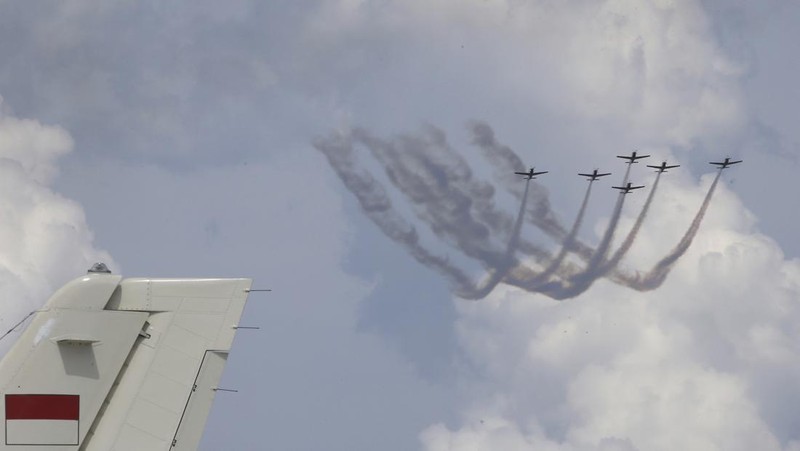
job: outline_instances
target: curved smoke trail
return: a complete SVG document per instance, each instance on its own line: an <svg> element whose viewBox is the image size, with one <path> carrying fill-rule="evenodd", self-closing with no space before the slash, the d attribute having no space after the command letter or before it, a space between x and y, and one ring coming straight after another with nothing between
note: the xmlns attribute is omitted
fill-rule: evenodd
<svg viewBox="0 0 800 451"><path fill-rule="evenodd" d="M573 243L582 224L592 189L593 181L590 181L583 199L581 206L571 229L564 239L559 252L548 264L541 272L537 273L521 267L515 269L511 278L512 283L517 286L527 290L536 290L561 268L562 270L562 263L573 247Z"/></svg>
<svg viewBox="0 0 800 451"><path fill-rule="evenodd" d="M434 255L419 244L416 228L394 211L390 200L383 187L367 172L355 169L352 140L347 136L336 135L325 140L319 139L314 142L314 146L325 155L333 169L345 185L356 197L362 209L366 214L381 230L388 237L402 246L421 264L444 275L456 286L468 286L472 284L468 275L458 268L449 263L447 258Z"/></svg>
<svg viewBox="0 0 800 451"><path fill-rule="evenodd" d="M443 141L443 135L430 126L422 137L403 135L392 141L381 140L360 129L353 130L353 139L364 146L382 164L391 183L410 199L420 219L426 222L437 237L455 247L467 256L478 261L487 269L494 268L503 261L504 253L493 246L491 239L491 228L473 216L476 196L481 195L491 201L493 190L481 192L476 185L468 165L459 163L459 159L453 151L447 154L453 160L443 163L433 158L437 152L446 151Z"/></svg>
<svg viewBox="0 0 800 451"><path fill-rule="evenodd" d="M618 249L607 262L604 263L602 272L605 274L616 266L630 249L640 229L643 222L646 217L658 186L662 172L658 172L650 192L632 228Z"/></svg>
<svg viewBox="0 0 800 451"><path fill-rule="evenodd" d="M522 168L522 161L510 148L497 142L488 123L472 123L473 141L494 168L496 174L509 191L521 201L516 218L498 209L494 204L495 187L475 178L467 161L450 147L443 131L431 126L421 134L399 136L387 141L375 137L362 129L315 140L314 146L321 151L344 184L356 197L364 212L387 237L400 244L421 264L444 275L452 284L459 296L471 299L484 298L498 283L503 282L556 299L564 299L576 296L588 289L597 278L606 277L612 282L641 291L654 289L663 282L674 264L690 246L707 209L721 173L717 175L691 225L675 248L646 274L632 276L615 268L631 247L649 210L660 179L660 173L631 230L613 255L608 255L622 211L625 195L619 194L607 227L596 249L584 244L577 237L590 197L591 183L570 231L559 222L552 211L546 189L534 182L526 182L524 192L509 174ZM382 166L391 184L410 201L418 220L427 225L437 238L483 266L488 274L477 287L467 272L450 263L449 259L436 255L421 244L415 226L396 211L385 188L357 163L354 149L356 145L364 147ZM531 222L548 236L561 242L561 248L555 256L520 236L523 222ZM518 264L515 251L531 256L532 266ZM566 258L570 252L586 263L583 268ZM629 164L622 182L627 184L631 168ZM506 246L498 244L507 239Z"/></svg>
<svg viewBox="0 0 800 451"><path fill-rule="evenodd" d="M625 199L626 193L620 192L607 228L598 246L592 255L583 271L568 277L565 281L552 281L546 282L533 289L557 300L561 300L577 296L587 290L596 279L603 276L603 265L620 218ZM628 183L631 165L629 163L622 181L622 186Z"/></svg>
<svg viewBox="0 0 800 451"><path fill-rule="evenodd" d="M527 179L525 188L517 218L515 222L511 237L508 243L506 250L505 262L501 265L491 270L490 274L480 286L468 291L462 291L455 293L461 298L473 300L481 299L490 293L497 284L501 282L511 268L517 264L514 253L517 248L521 232L521 228L524 221L524 214L526 210L526 204L531 180Z"/></svg>
<svg viewBox="0 0 800 451"><path fill-rule="evenodd" d="M518 190L518 185L511 180L508 175L525 167L524 163L511 148L497 141L492 127L484 121L472 121L467 125L472 135L472 143L480 150L487 161L494 167L495 177L502 182L507 190L520 199L521 195ZM533 197L528 202L530 210L528 220L549 237L559 242L563 242L568 232L555 216L550 205L547 190L535 183L531 194ZM573 251L584 260L589 260L594 250L576 237L573 240ZM523 240L520 251L538 258L543 258L550 260L550 254L540 252L541 248L533 246L534 253L528 252Z"/></svg>
<svg viewBox="0 0 800 451"><path fill-rule="evenodd" d="M691 244L698 231L723 170L724 169L720 168L709 189L700 208L687 231L679 242L671 252L661 260L646 274L642 277L632 280L626 285L640 291L647 291L652 290L658 287L664 282L672 267L683 254L684 254Z"/></svg>

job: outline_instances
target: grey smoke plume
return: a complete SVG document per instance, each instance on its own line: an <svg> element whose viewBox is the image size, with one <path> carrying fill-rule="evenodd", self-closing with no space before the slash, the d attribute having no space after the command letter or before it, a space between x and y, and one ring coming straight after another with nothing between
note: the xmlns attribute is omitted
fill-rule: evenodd
<svg viewBox="0 0 800 451"><path fill-rule="evenodd" d="M454 284L459 285L469 284L470 280L466 273L450 263L448 259L434 255L420 245L418 235L414 226L409 223L394 210L385 190L370 174L365 171L357 169L353 153L353 143L350 137L337 134L324 139L315 140L314 146L326 156L331 166L345 185L357 198L364 212L381 230L389 238L406 248L413 257L420 263L448 277Z"/></svg>
<svg viewBox="0 0 800 451"><path fill-rule="evenodd" d="M658 172L649 194L634 224L625 239L617 250L608 261L605 262L603 267L606 272L616 267L632 246L637 236L643 222L646 217L658 186L662 172Z"/></svg>
<svg viewBox="0 0 800 451"><path fill-rule="evenodd" d="M659 287L665 280L673 266L686 251L690 246L699 229L723 170L724 169L720 168L709 189L701 206L691 224L682 238L672 251L660 260L648 273L641 277L628 281L627 285L635 289L642 291L648 291Z"/></svg>
<svg viewBox="0 0 800 451"><path fill-rule="evenodd" d="M518 184L511 180L507 175L526 167L522 161L511 148L496 141L494 132L490 125L481 121L473 121L468 124L468 128L472 134L472 143L477 146L487 160L495 169L495 178L501 180L507 190L513 193L518 193ZM533 192L533 198L529 203L530 212L529 221L552 239L560 242L564 240L567 231L558 221L555 217L550 206L547 191L537 184ZM573 241L574 250L581 258L588 260L593 252L590 246L586 245L575 237Z"/></svg>
<svg viewBox="0 0 800 451"><path fill-rule="evenodd" d="M537 273L525 267L517 267L509 276L507 282L514 285L530 291L538 291L542 286L548 282L551 276L555 275L560 271L559 276L564 277L570 275L565 273L563 263L568 254L573 250L575 239L582 224L594 181L590 181L580 208L573 225L569 232L565 237L558 253L547 265L541 272Z"/></svg>
<svg viewBox="0 0 800 451"><path fill-rule="evenodd" d="M651 290L662 284L674 264L690 245L699 228L719 178L718 174L691 225L676 247L646 274L633 276L620 272L616 266L632 246L650 207L660 179L659 173L636 221L617 251L608 257L624 204L625 195L621 193L615 204L607 227L596 249L582 242L577 237L589 201L592 184L588 187L572 228L568 230L559 222L551 207L547 190L534 181L527 181L524 187L509 175L526 167L510 147L498 143L490 126L482 121L469 124L473 142L493 168L503 187L521 201L516 218L498 208L495 202L496 188L491 184L476 178L467 161L450 146L443 131L432 126L426 126L421 133L400 135L389 140L378 138L361 128L315 140L314 146L326 156L331 166L345 185L356 197L365 213L389 238L403 246L417 261L447 277L457 295L466 299L481 299L502 282L560 300L574 297L587 290L597 278L606 277L615 283L639 290ZM482 281L474 283L468 273L445 257L436 255L421 243L415 226L395 209L385 187L360 165L355 156L357 149L362 149L380 163L390 184L408 200L418 221L427 226L438 240L483 267L486 273ZM527 222L561 245L555 256L522 236L522 227ZM529 256L531 265L519 263L516 252ZM566 258L572 253L585 263L582 268ZM630 164L622 180L624 185L629 181Z"/></svg>
<svg viewBox="0 0 800 451"><path fill-rule="evenodd" d="M607 254L619 221L626 196L624 192L620 192L618 197L608 225L600 242L583 270L567 277L563 280L543 281L537 277L527 280L517 280L509 278L508 283L527 290L543 293L555 299L561 300L577 296L587 290L593 282L604 275L604 265ZM623 186L628 182L630 173L631 164L628 165L622 181Z"/></svg>
<svg viewBox="0 0 800 451"><path fill-rule="evenodd" d="M466 299L481 299L489 294L497 284L501 282L511 268L517 264L514 254L518 246L522 225L524 221L527 199L531 181L529 178L526 183L519 210L512 234L506 249L505 262L500 266L492 269L485 281L478 286L470 290L462 290L455 293L460 297Z"/></svg>

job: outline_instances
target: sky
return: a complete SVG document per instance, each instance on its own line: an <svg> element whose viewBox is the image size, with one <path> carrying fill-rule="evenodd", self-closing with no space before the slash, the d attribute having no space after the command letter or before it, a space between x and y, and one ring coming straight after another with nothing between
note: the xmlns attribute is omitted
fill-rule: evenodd
<svg viewBox="0 0 800 451"><path fill-rule="evenodd" d="M239 331L221 385L239 393L218 393L200 449L337 450L800 450L800 385L800 246L794 236L800 219L791 199L797 187L800 134L793 122L800 99L800 66L790 45L800 39L800 5L790 1L657 0L553 1L360 0L136 2L40 1L0 3L0 281L9 301L0 313L0 328L7 330L63 284L100 260L125 277L249 277L272 292L251 294L241 323L261 329ZM556 256L586 196L587 183L575 174L596 168L614 174L593 184L576 237L589 250L607 245L611 256L641 217L637 234L619 263L567 298L521 280ZM620 202L609 186L622 182L626 165L614 157L634 150L682 166L658 177L641 164L631 166L630 181L647 186ZM681 242L713 185L713 193L693 239L655 288L631 287L630 277L646 273ZM507 171L511 160L550 172L531 183L521 211L525 182ZM592 260L569 254L557 278L568 281ZM745 160L719 176L707 163L729 156ZM0 341L5 351L15 336Z"/></svg>

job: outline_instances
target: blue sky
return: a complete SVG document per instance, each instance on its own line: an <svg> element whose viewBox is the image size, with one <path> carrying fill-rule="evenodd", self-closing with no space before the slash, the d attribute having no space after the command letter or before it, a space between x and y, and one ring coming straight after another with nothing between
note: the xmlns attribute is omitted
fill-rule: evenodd
<svg viewBox="0 0 800 451"><path fill-rule="evenodd" d="M239 334L222 382L240 392L216 397L202 449L349 450L606 449L797 449L800 417L776 400L800 400L793 378L800 370L793 319L798 317L797 214L790 201L796 186L800 134L794 126L800 68L789 43L797 41L800 7L791 2L654 1L554 2L412 0L400 3L361 0L242 2L125 2L100 6L84 1L0 3L0 147L5 199L0 207L7 218L2 276L7 292L33 306L98 258L125 276L247 276L272 293L251 295L243 321L262 329ZM731 155L746 162L725 174L696 240L660 289L641 293L601 280L580 297L562 302L502 285L480 302L457 299L446 279L418 264L406 251L381 233L312 142L360 126L384 140L420 134L428 126L438 127L479 178L497 189L497 208L513 216L518 205L472 143L467 123L481 119L527 163L552 171L541 182L560 221L570 224L587 186L573 174L596 167L622 173L615 155L640 149L683 166L664 180L640 236L623 265L630 270L645 268L669 250L687 226L711 182L706 161ZM480 276L479 267L431 231L400 192L390 189L392 203L418 228L423 245ZM580 237L597 244L614 202L607 183L597 186ZM385 169L360 147L360 167L391 189ZM684 411L700 404L719 414L718 421L687 422ZM645 195L627 202L619 227L630 227ZM551 250L559 244L526 226L522 235ZM634 182L651 183L652 174L635 167ZM26 309L5 311L3 325Z"/></svg>

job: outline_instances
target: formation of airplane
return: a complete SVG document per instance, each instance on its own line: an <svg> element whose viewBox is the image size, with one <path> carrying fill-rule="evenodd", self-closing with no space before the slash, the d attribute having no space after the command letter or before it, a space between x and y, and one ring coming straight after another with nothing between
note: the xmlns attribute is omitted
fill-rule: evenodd
<svg viewBox="0 0 800 451"><path fill-rule="evenodd" d="M124 278L113 274L102 264L96 264L87 274L68 283L54 294L43 308L30 313L27 327L0 363L1 414L4 427L0 429L0 450L19 451L126 451L149 450L173 451L197 449L215 396L218 392L235 391L218 386L251 287L251 279L174 279Z"/></svg>
<svg viewBox="0 0 800 451"><path fill-rule="evenodd" d="M539 175L545 174L549 171L545 171L535 172L535 167L531 167L529 171L527 172L515 172L515 174L524 176L525 177L529 180L534 179Z"/></svg>
<svg viewBox="0 0 800 451"><path fill-rule="evenodd" d="M618 155L617 158L628 160L627 163L630 164L637 163L637 160L645 158L650 157L650 155L637 155L637 151L633 151L630 156L628 156Z"/></svg>
<svg viewBox="0 0 800 451"><path fill-rule="evenodd" d="M644 188L644 185L638 186L632 186L632 182L628 182L627 185L618 187L619 186L613 186L612 188L620 190L622 194L627 194L634 190L642 188Z"/></svg>
<svg viewBox="0 0 800 451"><path fill-rule="evenodd" d="M742 160L732 161L730 161L730 157L726 157L724 161L722 162L710 162L710 164L719 166L720 169L724 169L734 164L737 164L742 162Z"/></svg>
<svg viewBox="0 0 800 451"><path fill-rule="evenodd" d="M647 165L647 167L656 169L658 171L657 172L661 173L665 172L669 169L680 167L680 165L667 165L667 161L663 161L661 165Z"/></svg>
<svg viewBox="0 0 800 451"><path fill-rule="evenodd" d="M601 177L611 175L611 173L599 173L599 169L595 169L590 173L578 173L579 176L587 177L588 181L592 182L597 180ZM638 155L636 151L633 151L630 156L617 155L617 158L626 159L628 164L636 163L640 159L650 157L650 155ZM660 173L667 172L667 170L680 167L680 165L668 165L666 161L662 161L661 165L647 165L648 168L653 168ZM548 173L548 171L535 172L535 167L531 167L529 171L525 172L515 172L516 175L520 175L525 177L529 180L534 179L539 175ZM624 186L613 186L612 188L620 190L623 194L627 194L634 190L642 188L645 186L635 186L630 181ZM735 164L741 163L742 160L731 161L730 157L726 157L724 161L720 162L710 162L710 164L719 166L721 170Z"/></svg>
<svg viewBox="0 0 800 451"><path fill-rule="evenodd" d="M588 178L587 180L592 181L598 180L601 177L608 176L606 175L611 175L611 173L598 173L598 169L594 169L592 173L578 173L579 176L589 177Z"/></svg>

